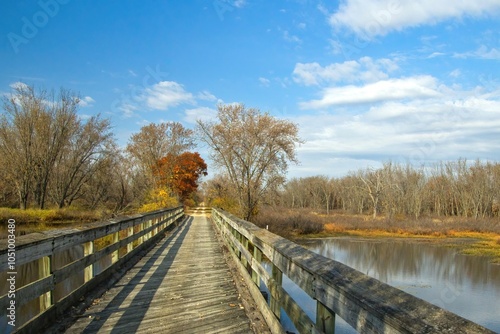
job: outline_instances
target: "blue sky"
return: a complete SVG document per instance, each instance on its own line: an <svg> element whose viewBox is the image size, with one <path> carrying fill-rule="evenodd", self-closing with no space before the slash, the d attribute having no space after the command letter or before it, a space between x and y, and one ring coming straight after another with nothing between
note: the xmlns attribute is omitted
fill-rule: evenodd
<svg viewBox="0 0 500 334"><path fill-rule="evenodd" d="M499 161L500 155L500 0L467 1L347 0L331 2L306 0L275 1L229 0L187 1L107 1L42 0L38 1L5 1L0 4L0 94L7 94L16 82L52 89L67 88L79 93L82 98L79 114L83 117L99 113L110 118L118 144L125 146L130 135L149 122L178 121L192 128L197 118L211 119L218 103L240 102L299 124L301 136L306 142L298 148L300 165L290 167L289 176L327 175L340 176L359 168L376 167L387 161L430 165L436 161L462 158ZM208 159L206 148L200 147L201 155Z"/></svg>

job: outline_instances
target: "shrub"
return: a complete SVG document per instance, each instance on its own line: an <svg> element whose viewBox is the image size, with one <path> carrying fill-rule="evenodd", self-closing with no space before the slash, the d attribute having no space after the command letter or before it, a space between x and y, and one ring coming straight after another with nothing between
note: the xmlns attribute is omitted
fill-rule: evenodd
<svg viewBox="0 0 500 334"><path fill-rule="evenodd" d="M254 223L261 228L268 228L270 232L286 237L290 237L298 235L313 234L322 232L324 228L324 225L319 217L313 214L303 211L268 208L263 208L254 219Z"/></svg>
<svg viewBox="0 0 500 334"><path fill-rule="evenodd" d="M174 207L179 205L177 198L170 196L168 189L157 188L152 190L147 197L146 203L139 208L138 212L148 212L158 210L164 208Z"/></svg>

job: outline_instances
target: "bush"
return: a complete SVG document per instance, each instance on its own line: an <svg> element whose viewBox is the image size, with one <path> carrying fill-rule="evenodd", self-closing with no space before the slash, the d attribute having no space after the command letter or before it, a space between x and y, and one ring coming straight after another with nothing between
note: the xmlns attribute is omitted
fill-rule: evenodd
<svg viewBox="0 0 500 334"><path fill-rule="evenodd" d="M148 212L166 208L174 207L179 205L177 198L170 196L168 189L157 188L152 190L151 190L147 197L146 203L139 208L137 212Z"/></svg>
<svg viewBox="0 0 500 334"><path fill-rule="evenodd" d="M324 225L320 217L305 211L267 208L263 208L254 219L254 223L261 228L265 228L268 226L269 231L284 237L291 237L299 235L314 234L322 232L324 228Z"/></svg>

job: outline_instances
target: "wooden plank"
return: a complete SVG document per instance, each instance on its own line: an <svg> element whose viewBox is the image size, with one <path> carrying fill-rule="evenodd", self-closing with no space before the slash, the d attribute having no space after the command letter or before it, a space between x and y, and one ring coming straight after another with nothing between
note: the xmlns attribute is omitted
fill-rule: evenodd
<svg viewBox="0 0 500 334"><path fill-rule="evenodd" d="M221 247L217 240L211 223L203 216L196 216L179 228L171 235L158 244L125 275L121 279L118 283L103 296L100 301L91 307L69 328L68 332L129 333L133 332L150 333L164 332L187 333L208 333L218 331L239 332L250 333L249 320L240 305L237 291L222 254Z"/></svg>

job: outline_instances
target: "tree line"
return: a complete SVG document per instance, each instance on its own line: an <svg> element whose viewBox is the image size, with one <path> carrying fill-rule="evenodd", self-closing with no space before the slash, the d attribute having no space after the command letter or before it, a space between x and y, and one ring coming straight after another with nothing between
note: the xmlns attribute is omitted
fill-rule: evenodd
<svg viewBox="0 0 500 334"><path fill-rule="evenodd" d="M357 214L371 214L374 219L382 214L389 219L399 216L417 218L424 216L452 216L482 218L499 216L500 202L500 164L495 162L468 161L464 159L438 163L432 166L415 167L409 164L386 163L379 169L370 168L354 171L343 177L335 178L322 175L285 180L288 163L297 163L296 146L302 142L298 135L298 126L286 120L278 119L252 108L247 108L243 105L220 106L215 121L198 122L198 131L211 150L211 157L221 172L204 184L203 191L207 203L230 211L249 221L257 215L262 203L277 208L307 208L328 213L332 210L340 210Z"/></svg>
<svg viewBox="0 0 500 334"><path fill-rule="evenodd" d="M25 208L74 207L93 210L103 208L117 212L140 208L155 209L165 204L174 205L182 202L189 203L194 201L198 178L206 174L206 165L198 153L188 151L195 148L194 131L184 128L180 123L168 122L143 126L139 132L132 135L125 149L119 148L113 135L110 121L98 115L86 118L78 116L80 100L74 92L62 88L58 93L21 84L16 84L11 94L3 98L3 111L0 117L0 206Z"/></svg>
<svg viewBox="0 0 500 334"><path fill-rule="evenodd" d="M72 91L61 89L57 94L18 83L9 96L3 98L3 112L0 116L0 206L27 208L74 207L93 210L103 208L118 212L140 209L146 211L179 204L194 205L204 200L206 204L224 208L252 221L262 204L291 208L306 208L328 212L335 210L376 216L383 214L389 218L399 215L417 218L425 215L473 217L477 218L499 216L500 164L492 162L469 162L464 159L422 167L387 162L379 169L370 168L358 170L339 178L320 176L286 179L286 173L290 163L297 163L296 147L303 142L298 135L298 125L241 104L218 105L218 112L213 120L199 121L195 130L188 129L176 122L150 123L131 136L125 148L119 148L114 138L110 122L99 115L86 118L78 117L80 100ZM209 147L211 160L219 173L204 183L202 195L198 190L199 180L207 174L207 165L195 150L197 139Z"/></svg>
<svg viewBox="0 0 500 334"><path fill-rule="evenodd" d="M496 162L484 162L478 161L470 162L465 159L455 161L441 162L429 167L415 167L408 164L386 163L380 168L361 169L339 178L332 178L325 176L317 176L289 179L281 189L277 190L275 198L267 199L270 204L291 208L307 208L328 213L332 210L339 210L359 214L370 214L375 218L382 213L390 219L398 215L417 219L422 216L453 216L479 218L498 217L500 206L500 164Z"/></svg>

